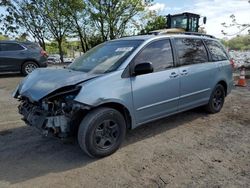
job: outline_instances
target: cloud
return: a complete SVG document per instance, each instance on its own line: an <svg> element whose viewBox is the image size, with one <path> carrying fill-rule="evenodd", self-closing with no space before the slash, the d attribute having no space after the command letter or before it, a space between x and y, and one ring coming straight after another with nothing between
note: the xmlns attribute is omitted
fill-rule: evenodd
<svg viewBox="0 0 250 188"><path fill-rule="evenodd" d="M172 13L191 12L199 14L202 16L206 16L207 18L207 23L205 26L205 28L208 34L210 34L214 35L219 38L223 38L224 36L221 32L221 30L226 29L220 24L224 22L229 23L231 23L230 15L234 14L236 16L236 20L240 23L250 23L250 3L248 3L248 0L229 0L225 1L221 0L194 0L192 1L188 1L191 3L187 4L187 3L182 4L182 7L168 7L167 9L165 4L165 9L164 13L167 14L170 12ZM226 30L228 34L232 34L237 33L238 29L236 28L231 28ZM244 33L245 34L247 33L247 29Z"/></svg>
<svg viewBox="0 0 250 188"><path fill-rule="evenodd" d="M196 0L196 1L193 8L189 8L189 11L192 11L201 15L207 17L207 23L205 26L206 29L208 34L216 35L214 36L221 38L225 36L221 33L221 30L226 29L220 24L224 22L229 23L231 22L230 15L235 14L236 18L239 23L250 23L250 19L249 21L250 15L250 3L248 3L248 0L229 0L225 1L217 0ZM225 30L230 34L232 34L237 33L238 29L236 28L232 28Z"/></svg>
<svg viewBox="0 0 250 188"><path fill-rule="evenodd" d="M149 9L147 10L154 11L158 11L156 12L160 11L164 11L166 8L166 4L162 3L156 3L151 6L147 8Z"/></svg>

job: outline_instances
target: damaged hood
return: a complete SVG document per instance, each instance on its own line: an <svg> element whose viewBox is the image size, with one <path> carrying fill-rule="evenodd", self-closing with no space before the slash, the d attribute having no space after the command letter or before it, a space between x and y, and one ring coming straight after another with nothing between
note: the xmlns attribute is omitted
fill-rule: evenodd
<svg viewBox="0 0 250 188"><path fill-rule="evenodd" d="M14 94L19 93L19 95L27 97L31 100L34 101L38 101L52 92L63 87L75 85L82 82L93 78L98 76L100 75L92 74L88 74L83 72L75 71L69 69L45 68L47 69L43 68L39 69L39 67L26 77L24 79L20 84Z"/></svg>

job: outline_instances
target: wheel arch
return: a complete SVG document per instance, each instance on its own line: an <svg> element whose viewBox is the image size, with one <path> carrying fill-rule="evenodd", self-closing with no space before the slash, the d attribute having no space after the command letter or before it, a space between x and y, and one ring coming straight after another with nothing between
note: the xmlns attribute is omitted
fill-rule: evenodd
<svg viewBox="0 0 250 188"><path fill-rule="evenodd" d="M74 117L72 123L70 127L71 127L71 131L72 135L78 134L77 133L81 122L89 112L93 110L101 107L105 107L112 108L116 110L122 114L125 120L126 124L126 128L128 129L132 129L133 120L131 115L128 109L123 104L116 102L106 102L93 106L89 106L88 109L82 109L78 111L74 114Z"/></svg>
<svg viewBox="0 0 250 188"><path fill-rule="evenodd" d="M216 84L218 84L222 85L225 91L225 97L227 95L227 91L228 87L226 81L225 80L221 80Z"/></svg>
<svg viewBox="0 0 250 188"><path fill-rule="evenodd" d="M132 127L132 119L131 115L129 111L123 104L115 102L105 102L107 103L103 103L93 108L106 107L112 108L120 112L123 116L125 118L126 124L127 129L131 129Z"/></svg>

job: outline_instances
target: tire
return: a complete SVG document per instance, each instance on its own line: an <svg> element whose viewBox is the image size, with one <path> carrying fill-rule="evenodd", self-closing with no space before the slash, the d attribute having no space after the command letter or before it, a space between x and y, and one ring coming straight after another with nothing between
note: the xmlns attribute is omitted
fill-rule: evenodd
<svg viewBox="0 0 250 188"><path fill-rule="evenodd" d="M38 68L38 66L35 62L29 61L25 62L22 66L22 67L21 71L23 75L27 75L31 73L34 69Z"/></svg>
<svg viewBox="0 0 250 188"><path fill-rule="evenodd" d="M104 157L110 155L120 148L120 146L125 137L126 131L126 123L124 118L122 114L116 110L111 108L102 107L93 110L88 113L84 118L80 124L78 131L78 142L81 148L85 153L91 157L99 158Z"/></svg>
<svg viewBox="0 0 250 188"><path fill-rule="evenodd" d="M213 114L216 113L220 112L220 111L222 108L224 103L225 97L225 91L224 87L220 84L217 84L214 89L210 97L209 102L205 107L208 112Z"/></svg>

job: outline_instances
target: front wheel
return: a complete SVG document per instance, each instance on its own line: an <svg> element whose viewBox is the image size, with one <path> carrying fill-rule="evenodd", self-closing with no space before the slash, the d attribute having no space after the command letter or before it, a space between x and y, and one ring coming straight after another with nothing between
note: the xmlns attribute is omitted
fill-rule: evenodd
<svg viewBox="0 0 250 188"><path fill-rule="evenodd" d="M220 84L217 84L212 93L210 97L209 103L206 106L206 110L210 113L215 113L220 112L220 111L222 108L224 103L225 97L225 91L224 87Z"/></svg>
<svg viewBox="0 0 250 188"><path fill-rule="evenodd" d="M98 108L93 110L86 115L82 121L79 128L78 133L78 143L85 153L92 157L98 157L98 158L107 156L115 152L119 148L121 144L124 139L126 131L126 123L122 114L115 109L102 107L103 108Z"/></svg>

